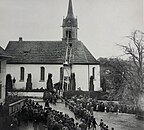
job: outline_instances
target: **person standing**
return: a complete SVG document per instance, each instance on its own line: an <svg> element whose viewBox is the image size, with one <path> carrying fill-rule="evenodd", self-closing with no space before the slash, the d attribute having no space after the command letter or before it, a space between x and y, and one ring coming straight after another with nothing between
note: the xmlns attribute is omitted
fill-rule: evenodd
<svg viewBox="0 0 144 130"><path fill-rule="evenodd" d="M13 83L13 89L16 89L15 84L16 81L15 76L12 81Z"/></svg>
<svg viewBox="0 0 144 130"><path fill-rule="evenodd" d="M90 117L88 117L87 124L88 129L90 129L91 125L91 121Z"/></svg>
<svg viewBox="0 0 144 130"><path fill-rule="evenodd" d="M75 130L81 130L81 129L78 122L77 122L75 126Z"/></svg>
<svg viewBox="0 0 144 130"><path fill-rule="evenodd" d="M99 127L100 125L101 130L103 130L104 125L103 120L102 118L100 121Z"/></svg>
<svg viewBox="0 0 144 130"><path fill-rule="evenodd" d="M34 120L33 122L33 126L34 130L38 130L38 124L37 120Z"/></svg>
<svg viewBox="0 0 144 130"><path fill-rule="evenodd" d="M49 106L49 100L47 99L45 103L45 108L48 108Z"/></svg>
<svg viewBox="0 0 144 130"><path fill-rule="evenodd" d="M96 130L96 125L98 125L95 119L96 118L93 118L92 122L93 128L93 130Z"/></svg>
<svg viewBox="0 0 144 130"><path fill-rule="evenodd" d="M18 130L18 121L16 116L12 117L11 130Z"/></svg>
<svg viewBox="0 0 144 130"><path fill-rule="evenodd" d="M87 126L84 120L82 118L82 123L79 125L81 129L82 130L87 130Z"/></svg>
<svg viewBox="0 0 144 130"><path fill-rule="evenodd" d="M93 115L93 109L94 109L92 105L90 108L90 113L92 117Z"/></svg>

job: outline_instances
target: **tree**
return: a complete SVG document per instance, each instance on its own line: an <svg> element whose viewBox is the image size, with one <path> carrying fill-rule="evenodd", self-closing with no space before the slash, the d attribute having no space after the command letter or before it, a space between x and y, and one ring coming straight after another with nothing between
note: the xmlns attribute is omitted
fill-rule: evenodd
<svg viewBox="0 0 144 130"><path fill-rule="evenodd" d="M47 90L51 92L53 92L53 87L52 78L52 74L48 74L47 86Z"/></svg>
<svg viewBox="0 0 144 130"><path fill-rule="evenodd" d="M106 92L106 81L105 77L102 77L101 80L101 87L103 92Z"/></svg>
<svg viewBox="0 0 144 130"><path fill-rule="evenodd" d="M6 94L5 92L6 95L4 96L8 96L8 90L11 90L12 88L12 78L10 74L7 74L6 79Z"/></svg>
<svg viewBox="0 0 144 130"><path fill-rule="evenodd" d="M70 79L70 85L69 83L70 87L70 90L75 91L76 89L75 74L76 73L72 73Z"/></svg>
<svg viewBox="0 0 144 130"><path fill-rule="evenodd" d="M93 84L94 77L92 76L90 76L89 87L89 91L94 91L94 82Z"/></svg>
<svg viewBox="0 0 144 130"><path fill-rule="evenodd" d="M132 65L129 72L129 77L133 80L131 80L133 85L130 86L131 89L134 90L133 94L135 98L135 102L137 106L138 110L138 115L143 114L143 118L144 116L144 108L142 107L144 104L144 100L143 103L141 99L144 99L144 66L143 68L144 62L144 33L138 30L136 30L130 35L132 36L127 36L127 37L129 40L127 44L128 45L118 45L123 49L124 53L124 54L128 55L132 64Z"/></svg>
<svg viewBox="0 0 144 130"><path fill-rule="evenodd" d="M123 100L123 93L125 89L125 84L127 68L129 68L129 66L128 61L123 60L119 58L99 58L98 60L100 61L101 69L101 75L100 73L101 77L101 89L102 87L103 91L106 91L106 89L109 93L109 100Z"/></svg>
<svg viewBox="0 0 144 130"><path fill-rule="evenodd" d="M28 76L26 84L26 90L32 90L32 84L31 80L32 82L31 78L32 78L31 74L32 73L28 74Z"/></svg>
<svg viewBox="0 0 144 130"><path fill-rule="evenodd" d="M130 39L130 43L129 41L128 45L119 45L123 50L125 54L129 55L131 60L133 61L134 66L132 66L136 69L137 75L139 80L137 80L140 91L143 91L144 89L143 82L144 84L143 70L144 54L143 56L144 50L144 33L140 31L137 30L133 32L131 36L128 36L126 37Z"/></svg>

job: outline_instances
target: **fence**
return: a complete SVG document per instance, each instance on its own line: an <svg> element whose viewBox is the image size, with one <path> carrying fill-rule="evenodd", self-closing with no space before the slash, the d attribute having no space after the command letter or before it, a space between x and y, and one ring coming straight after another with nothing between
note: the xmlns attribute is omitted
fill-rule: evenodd
<svg viewBox="0 0 144 130"><path fill-rule="evenodd" d="M20 111L22 107L24 104L25 99L21 99L23 100L20 100L16 102L9 104L9 116L11 116L15 114Z"/></svg>

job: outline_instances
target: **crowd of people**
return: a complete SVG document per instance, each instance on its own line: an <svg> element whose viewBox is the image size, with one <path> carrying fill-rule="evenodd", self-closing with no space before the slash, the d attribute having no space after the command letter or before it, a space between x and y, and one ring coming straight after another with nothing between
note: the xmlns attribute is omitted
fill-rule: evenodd
<svg viewBox="0 0 144 130"><path fill-rule="evenodd" d="M65 104L66 108L68 106L70 110L74 113L76 119L80 119L83 123L83 126L85 126L85 129L81 129L84 130L91 129L96 130L96 127L100 127L101 130L109 130L108 124L107 126L103 121L103 119L101 119L99 124L97 123L95 118L93 114L93 108L94 110L93 103L94 103L93 100L87 97L81 96L79 97L75 96L70 99L66 99L65 97ZM110 129L113 130L114 130L114 128Z"/></svg>
<svg viewBox="0 0 144 130"><path fill-rule="evenodd" d="M106 112L113 112L118 114L119 113L124 113L135 114L136 112L136 106L132 105L118 104L119 103L109 102L98 101L94 104L92 105L94 105L94 109L95 111Z"/></svg>
<svg viewBox="0 0 144 130"><path fill-rule="evenodd" d="M67 101L71 102L69 103L73 105L78 104L82 107L92 111L93 109L93 111L104 112L113 112L118 114L119 113L124 113L135 114L136 112L136 106L132 105L119 104L118 102L104 101L99 101L96 99L88 98L90 97L79 95L81 96L74 96L70 99Z"/></svg>
<svg viewBox="0 0 144 130"><path fill-rule="evenodd" d="M94 117L95 116L89 116L88 120L82 119L83 120L75 122L74 118L69 117L69 115L65 114L62 112L55 110L52 109L49 104L49 100L46 100L45 105L44 107L37 102L34 102L34 100L29 99L25 101L24 105L23 105L21 110L17 115L13 116L11 124L11 129L14 130L18 130L18 127L22 124L20 123L24 123L24 125L28 125L28 121L29 122L33 123L34 130L87 130L88 127L90 130L91 126L94 130L96 130L96 125L98 125ZM100 123L100 126L102 126L102 123ZM104 130L109 130L107 129L101 129ZM90 124L91 123L93 124Z"/></svg>
<svg viewBox="0 0 144 130"><path fill-rule="evenodd" d="M18 128L21 124L22 121L25 125L28 125L28 121L29 122L33 123L34 130L96 130L98 126L102 130L110 130L108 125L103 122L103 119L100 119L100 123L97 123L95 116L93 115L93 111L110 112L116 112L116 113L120 112L124 112L128 110L127 107L121 107L120 105L99 101L95 99L90 98L86 96L80 96L82 95L79 96L74 96L70 99L65 99L65 106L69 108L74 114L75 115L75 119L70 117L62 112L55 110L54 110L50 107L49 103L56 105L56 100L58 99L54 96L51 96L54 98L50 98L46 100L45 101L45 106L40 105L38 102L34 102L34 100L28 99L27 99L22 107L21 111L20 111L14 116L12 118L11 126L12 130L18 130ZM114 128L111 128L111 130L114 130Z"/></svg>

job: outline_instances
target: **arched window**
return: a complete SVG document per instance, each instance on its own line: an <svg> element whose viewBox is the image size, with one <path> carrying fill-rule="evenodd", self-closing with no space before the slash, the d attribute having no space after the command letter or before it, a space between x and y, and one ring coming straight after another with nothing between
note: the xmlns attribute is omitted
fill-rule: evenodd
<svg viewBox="0 0 144 130"><path fill-rule="evenodd" d="M92 69L92 73L94 80L95 78L95 67L93 67Z"/></svg>
<svg viewBox="0 0 144 130"><path fill-rule="evenodd" d="M41 81L44 81L45 79L45 68L43 67L41 67L40 78Z"/></svg>
<svg viewBox="0 0 144 130"><path fill-rule="evenodd" d="M63 73L63 67L61 67L60 70L60 81L63 81L63 75L64 71Z"/></svg>
<svg viewBox="0 0 144 130"><path fill-rule="evenodd" d="M71 30L67 30L66 33L66 37L68 38L72 38L72 34Z"/></svg>
<svg viewBox="0 0 144 130"><path fill-rule="evenodd" d="M20 80L23 81L24 81L24 74L25 72L24 67L21 67L20 70Z"/></svg>

